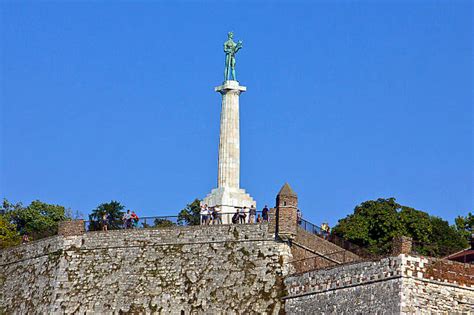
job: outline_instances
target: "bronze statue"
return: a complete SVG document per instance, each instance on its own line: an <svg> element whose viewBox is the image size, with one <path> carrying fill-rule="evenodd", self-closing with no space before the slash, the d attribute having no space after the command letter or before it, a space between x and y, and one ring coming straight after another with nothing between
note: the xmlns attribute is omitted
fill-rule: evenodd
<svg viewBox="0 0 474 315"><path fill-rule="evenodd" d="M231 80L236 80L235 67L236 62L235 59L235 55L242 47L242 41L239 40L236 44L233 40L233 33L229 31L228 35L228 39L224 44L224 51L226 55L225 66L224 81Z"/></svg>

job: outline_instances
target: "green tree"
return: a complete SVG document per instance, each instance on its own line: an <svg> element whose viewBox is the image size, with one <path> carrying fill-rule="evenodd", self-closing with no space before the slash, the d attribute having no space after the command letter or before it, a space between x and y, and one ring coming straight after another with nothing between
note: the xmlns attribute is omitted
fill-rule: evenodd
<svg viewBox="0 0 474 315"><path fill-rule="evenodd" d="M157 218L154 220L154 224L153 227L168 227L173 226L176 224L171 221L167 219L163 219Z"/></svg>
<svg viewBox="0 0 474 315"><path fill-rule="evenodd" d="M15 225L10 223L4 215L0 215L0 249L1 249L17 245L20 243L20 235L16 229Z"/></svg>
<svg viewBox="0 0 474 315"><path fill-rule="evenodd" d="M66 213L68 211L64 206L48 204L37 200L33 201L29 206L23 207L21 203L15 204L11 204L6 200L4 200L3 205L5 216L8 221L16 226L17 231L22 234L27 233L30 237L30 239L38 239L58 234L57 233L58 227L58 222L70 219Z"/></svg>
<svg viewBox="0 0 474 315"><path fill-rule="evenodd" d="M470 211L465 217L461 216L458 216L455 220L455 224L456 228L465 238L469 240L473 232L474 226L474 216Z"/></svg>
<svg viewBox="0 0 474 315"><path fill-rule="evenodd" d="M188 204L187 204L186 208L183 209L179 212L178 217L178 224L181 225L199 225L200 223L200 200L196 198L192 203Z"/></svg>
<svg viewBox="0 0 474 315"><path fill-rule="evenodd" d="M408 207L402 205L401 210L398 214L400 220L402 225L402 234L404 235L411 236L413 239L423 243L429 243L432 239L432 229L431 218L428 213Z"/></svg>
<svg viewBox="0 0 474 315"><path fill-rule="evenodd" d="M108 203L103 203L98 206L93 210L89 216L89 220L90 222L89 226L89 230L101 230L101 223L103 215L106 214L108 215L109 229L117 229L121 228L123 223L122 218L124 213L122 210L125 208L119 201L112 201Z"/></svg>
<svg viewBox="0 0 474 315"><path fill-rule="evenodd" d="M419 252L426 255L443 257L466 248L468 244L467 240L454 226L450 226L449 223L441 218L432 215L430 218L432 230L428 242L419 246Z"/></svg>
<svg viewBox="0 0 474 315"><path fill-rule="evenodd" d="M355 207L353 214L339 221L338 225L334 227L333 231L336 235L341 236L358 245L368 248L369 251L377 254L387 252L390 250L392 237L401 235L403 228L402 224L398 218L398 211L402 207L396 202L394 198L381 199L367 201Z"/></svg>
<svg viewBox="0 0 474 315"><path fill-rule="evenodd" d="M354 213L349 215L345 218L340 220L332 232L358 245L365 247L371 252L375 254L385 254L390 252L392 245L392 239L397 236L408 236L414 239L414 249L419 253L434 256L443 256L461 249L465 246L466 242L461 233L453 226L449 226L448 222L440 218L432 216L425 212L409 207L398 204L394 198L367 201L355 207Z"/></svg>

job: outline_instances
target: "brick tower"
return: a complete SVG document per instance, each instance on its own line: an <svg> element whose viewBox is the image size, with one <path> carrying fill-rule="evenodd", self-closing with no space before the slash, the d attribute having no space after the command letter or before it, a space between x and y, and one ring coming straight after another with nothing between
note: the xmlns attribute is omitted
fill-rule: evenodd
<svg viewBox="0 0 474 315"><path fill-rule="evenodd" d="M285 183L279 192L276 198L276 215L277 217L276 232L279 238L283 240L292 240L296 236L297 232L297 220L298 198L296 194L292 189L288 183Z"/></svg>

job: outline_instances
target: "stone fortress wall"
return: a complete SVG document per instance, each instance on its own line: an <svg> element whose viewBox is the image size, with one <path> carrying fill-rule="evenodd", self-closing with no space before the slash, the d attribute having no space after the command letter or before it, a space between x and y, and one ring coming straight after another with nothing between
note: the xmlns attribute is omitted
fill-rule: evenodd
<svg viewBox="0 0 474 315"><path fill-rule="evenodd" d="M460 263L401 254L395 257L389 257L376 261L360 262L332 268L311 271L289 277L284 281L289 294L285 298L285 309L288 314L388 314L431 314L435 313L452 314L474 314L474 266Z"/></svg>
<svg viewBox="0 0 474 315"><path fill-rule="evenodd" d="M60 235L0 251L0 313L46 313L51 314L74 313L141 313L186 314L227 313L232 314L255 313L277 314L283 312L290 314L329 313L377 313L394 314L431 312L472 313L474 308L474 266L442 260L412 256L404 254L375 261L362 261L294 274L294 245L276 240L271 224L255 225L230 225L198 226L100 232L90 232L78 235ZM333 245L322 239L313 239L308 236L304 246L310 251L334 251ZM302 242L302 232L295 238Z"/></svg>
<svg viewBox="0 0 474 315"><path fill-rule="evenodd" d="M276 241L272 232L267 224L255 225L232 225L177 227L157 229L125 230L102 232L91 232L74 236L58 236L27 244L0 252L0 312L13 313L102 313L121 312L125 313L146 312L186 314L195 313L277 313L282 309L283 279L288 273L288 262L291 258L291 251L286 243Z"/></svg>
<svg viewBox="0 0 474 315"><path fill-rule="evenodd" d="M170 228L84 232L83 221L63 222L59 229L60 235L0 251L0 314L128 313L165 314L317 314L321 313L342 314L364 313L391 314L427 313L453 313L474 314L474 266L437 259L411 256L411 241L404 238L395 241L393 256L377 260L366 261L328 241L297 226L296 214L297 204L296 194L288 187L280 192L276 208L270 211L270 223L237 225L175 226ZM288 194L284 199L280 194Z"/></svg>

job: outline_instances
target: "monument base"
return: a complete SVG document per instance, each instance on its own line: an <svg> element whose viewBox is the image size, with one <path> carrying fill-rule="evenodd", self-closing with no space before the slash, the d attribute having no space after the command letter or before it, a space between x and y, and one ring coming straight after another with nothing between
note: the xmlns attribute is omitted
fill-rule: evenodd
<svg viewBox="0 0 474 315"><path fill-rule="evenodd" d="M223 224L230 224L232 216L235 214L237 209L245 207L247 208L247 216L246 220L248 221L248 209L252 206L256 207L256 201L243 189L237 188L221 187L212 190L210 194L209 194L203 199L202 204L206 204L210 207L219 207L221 211Z"/></svg>

